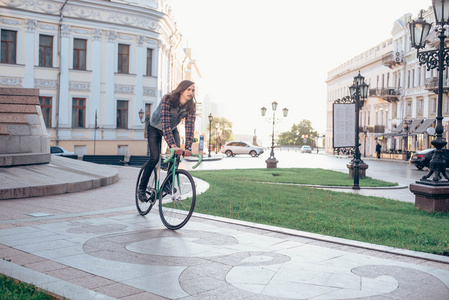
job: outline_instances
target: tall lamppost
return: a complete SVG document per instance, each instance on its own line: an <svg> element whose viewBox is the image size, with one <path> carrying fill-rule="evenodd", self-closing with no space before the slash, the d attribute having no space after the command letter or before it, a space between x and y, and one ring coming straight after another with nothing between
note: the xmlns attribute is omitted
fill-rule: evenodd
<svg viewBox="0 0 449 300"><path fill-rule="evenodd" d="M213 117L211 113L210 114L208 117L209 123L210 123L209 134L209 138L208 153L208 157L211 157L211 124L213 120Z"/></svg>
<svg viewBox="0 0 449 300"><path fill-rule="evenodd" d="M215 152L217 155L218 151L218 135L219 123L216 123L215 126L216 131L215 132L216 141L215 142Z"/></svg>
<svg viewBox="0 0 449 300"><path fill-rule="evenodd" d="M408 142L410 127L411 122L412 124L412 120L407 120L407 119L403 121L405 131L406 131L405 151L405 160L408 161L410 157L409 152Z"/></svg>
<svg viewBox="0 0 449 300"><path fill-rule="evenodd" d="M363 127L364 139L364 157L366 157L366 146L367 134L368 130L367 126L365 126Z"/></svg>
<svg viewBox="0 0 449 300"><path fill-rule="evenodd" d="M360 168L361 158L360 160L359 137L360 131L359 124L360 104L360 100L367 98L368 93L369 85L364 82L364 77L360 75L360 70L358 75L354 77L354 81L353 85L349 87L351 95L355 101L355 152L353 161L354 169L354 180L353 189L360 189L359 181L360 173L359 175Z"/></svg>
<svg viewBox="0 0 449 300"><path fill-rule="evenodd" d="M275 158L274 153L274 132L275 118L275 114L277 107L278 104L275 100L272 104L273 115L272 122L273 127L272 128L272 141L270 157L266 160L267 166L267 168L276 168L278 160ZM288 110L289 109L285 108L281 111L283 111L283 116L287 118L288 112ZM263 108L262 106L261 111L262 116L265 116L267 111L267 110L264 106Z"/></svg>
<svg viewBox="0 0 449 300"><path fill-rule="evenodd" d="M144 113L143 109L140 109L140 111L138 113L140 121L142 124L145 123L145 131L147 130L148 126L149 119L149 115L146 115L144 120ZM150 153L148 141L147 142L147 155L148 157Z"/></svg>
<svg viewBox="0 0 449 300"><path fill-rule="evenodd" d="M442 114L443 92L443 75L445 67L449 67L449 48L445 48L446 30L445 25L449 25L449 0L433 0L432 2L436 25L435 30L439 33L438 37L440 41L438 49L432 50L420 51L421 48L425 48L426 40L432 27L432 23L427 23L423 18L421 10L419 18L409 23L412 47L417 48L417 57L420 65L426 65L428 71L438 67L438 89L436 127L436 138L431 142L436 148L429 166L429 173L421 178L420 183L430 185L444 185L449 186L448 181L440 181L442 176L449 180L449 177L447 173L442 149L447 143L443 135L444 129L442 123L443 118ZM427 180L433 175L432 180Z"/></svg>

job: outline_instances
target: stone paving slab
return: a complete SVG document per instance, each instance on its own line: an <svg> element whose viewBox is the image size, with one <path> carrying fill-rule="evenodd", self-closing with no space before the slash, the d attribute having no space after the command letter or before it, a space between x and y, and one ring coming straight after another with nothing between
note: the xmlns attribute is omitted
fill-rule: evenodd
<svg viewBox="0 0 449 300"><path fill-rule="evenodd" d="M134 205L134 190L139 168L115 167L121 178L115 184L80 192L24 199L0 200L0 273L34 284L55 294L72 299L365 299L449 299L449 257L434 255L336 238L294 230L227 219L199 214L195 214L186 226L178 231L166 230L160 221L156 207L145 217L138 215ZM199 180L199 191L207 189Z"/></svg>
<svg viewBox="0 0 449 300"><path fill-rule="evenodd" d="M303 232L290 230L289 234L276 232L273 228L261 228L256 224L241 224L224 218L224 222L200 215L194 217L182 230L174 232L163 227L156 212L151 212L146 218L129 211L122 211L114 216L106 217L100 213L87 219L82 215L69 221L53 219L34 224L0 230L0 242L3 259L12 261L0 263L0 272L36 284L57 294L62 292L71 299L83 299L75 296L78 287L118 299L139 295L153 295L167 299L210 299L230 299L226 295L246 299L361 299L375 297L381 299L449 299L449 264L444 257L432 255L434 260L442 259L440 263L432 263L418 255L403 262L402 256L366 248L363 252L349 241L347 248L339 249L331 242L322 242L304 236ZM97 278L106 285L91 285L92 278ZM42 273L30 271L38 265ZM90 299L104 299L95 294Z"/></svg>

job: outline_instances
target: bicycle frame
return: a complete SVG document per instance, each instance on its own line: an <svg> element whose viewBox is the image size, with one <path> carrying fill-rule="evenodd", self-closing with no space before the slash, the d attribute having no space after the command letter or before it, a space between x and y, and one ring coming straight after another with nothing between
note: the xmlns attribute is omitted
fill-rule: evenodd
<svg viewBox="0 0 449 300"><path fill-rule="evenodd" d="M162 161L165 163L168 163L170 167L167 171L167 176L172 176L172 182L178 182L180 181L175 181L176 171L177 170L179 165L180 157L175 155L176 150L172 148L170 150L170 155ZM156 199L160 198L161 193L160 180L160 164L158 168L157 168L155 188L156 190ZM193 166L192 168L194 169L198 167L201 163L202 159L201 155L197 154L193 154L191 155L198 158L198 163ZM173 185L172 187L172 192L175 187ZM162 158L164 157L161 154ZM177 187L180 189L180 186Z"/></svg>

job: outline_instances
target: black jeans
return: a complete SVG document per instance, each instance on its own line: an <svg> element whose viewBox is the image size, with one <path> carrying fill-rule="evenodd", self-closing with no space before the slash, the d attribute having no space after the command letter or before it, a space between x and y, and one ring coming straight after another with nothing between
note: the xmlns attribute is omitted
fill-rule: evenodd
<svg viewBox="0 0 449 300"><path fill-rule="evenodd" d="M148 145L150 152L149 159L145 166L139 186L140 189L146 189L150 177L155 167L158 163L160 159L161 147L163 135L162 131L149 125L148 124L147 131ZM178 131L176 128L172 131L176 144L176 146L180 147L180 136Z"/></svg>

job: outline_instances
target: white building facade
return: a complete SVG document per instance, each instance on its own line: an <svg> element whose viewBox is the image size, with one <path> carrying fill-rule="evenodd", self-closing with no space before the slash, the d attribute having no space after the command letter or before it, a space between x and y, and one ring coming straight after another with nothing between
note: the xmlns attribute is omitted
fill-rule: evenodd
<svg viewBox="0 0 449 300"><path fill-rule="evenodd" d="M148 116L154 111L162 96L173 89L185 76L186 69L191 67L192 57L186 62L187 53L180 45L182 37L173 19L171 9L164 0L105 1L101 0L80 1L76 0L59 1L55 0L32 1L20 0L1 0L0 5L1 52L0 71L0 87L39 88L41 107L52 144L57 144L80 155L89 154L109 154L142 155L146 153L145 125L139 118L140 109Z"/></svg>
<svg viewBox="0 0 449 300"><path fill-rule="evenodd" d="M360 149L362 156L374 156L377 142L382 145L382 157L397 159L405 159L405 151L413 152L432 147L430 142L434 137L426 132L428 127L435 127L435 119L437 111L437 69L427 70L426 65L420 66L417 59L417 50L411 47L408 23L411 21L411 14L406 14L395 22L392 31L392 36L380 44L371 48L334 69L328 72L327 85L327 113L326 152L333 153L333 104L335 100L349 95L349 88L353 83L353 77L357 75L359 71L369 86L369 95L360 111ZM444 76L445 94L443 98L443 124L445 128L445 138L447 139L447 130L449 118L449 109L447 93L448 89L448 72L446 68ZM434 32L429 38L428 48L435 47L439 42ZM430 7L427 11L423 11L423 17L429 22L433 22L433 12Z"/></svg>

